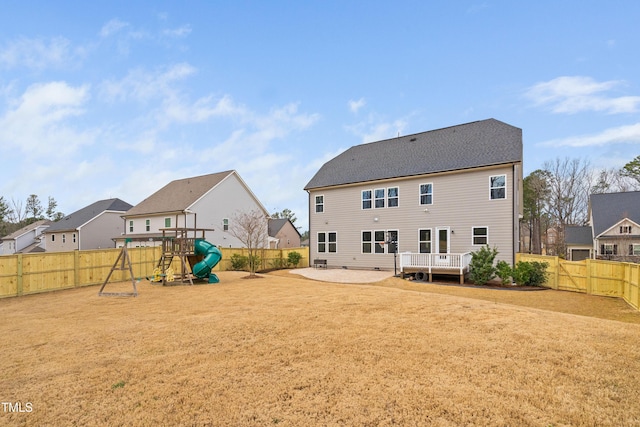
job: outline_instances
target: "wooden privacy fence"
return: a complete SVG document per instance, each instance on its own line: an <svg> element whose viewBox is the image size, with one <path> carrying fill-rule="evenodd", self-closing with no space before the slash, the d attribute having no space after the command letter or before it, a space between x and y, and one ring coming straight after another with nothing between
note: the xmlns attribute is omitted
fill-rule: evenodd
<svg viewBox="0 0 640 427"><path fill-rule="evenodd" d="M517 253L515 261L531 261L546 262L550 265L547 270L549 274L545 286L553 289L580 292L594 295L620 297L636 309L640 309L640 296L639 292L640 280L640 264L588 259L581 261L568 261L552 256L547 256Z"/></svg>
<svg viewBox="0 0 640 427"><path fill-rule="evenodd" d="M97 250L28 254L20 254L0 256L0 298L17 296L86 286L102 284L109 273L121 249L102 249ZM161 247L139 247L128 249L134 275L138 280L151 276L161 256ZM260 270L285 266L282 260L286 260L289 252L296 251L303 256L297 267L309 266L309 247L289 249L260 249L258 252L261 264ZM214 271L223 271L231 269L230 257L235 253L247 256L247 249L220 248L223 257L219 264L215 266ZM115 271L108 282L117 282L129 280L128 271ZM174 257L172 268L176 271L180 271L179 257Z"/></svg>

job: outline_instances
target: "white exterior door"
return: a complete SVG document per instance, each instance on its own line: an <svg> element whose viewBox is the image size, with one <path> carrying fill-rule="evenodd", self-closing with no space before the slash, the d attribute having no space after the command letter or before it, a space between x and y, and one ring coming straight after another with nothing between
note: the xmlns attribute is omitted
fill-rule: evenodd
<svg viewBox="0 0 640 427"><path fill-rule="evenodd" d="M450 227L437 227L436 230L436 253L439 254L435 256L435 264L439 266L450 266L450 261L449 252L450 246L449 241Z"/></svg>

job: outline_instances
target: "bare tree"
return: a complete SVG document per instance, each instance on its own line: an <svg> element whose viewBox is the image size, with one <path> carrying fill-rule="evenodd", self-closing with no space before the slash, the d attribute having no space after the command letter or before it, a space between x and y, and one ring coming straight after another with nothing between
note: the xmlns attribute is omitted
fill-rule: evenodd
<svg viewBox="0 0 640 427"><path fill-rule="evenodd" d="M564 232L565 225L583 225L587 222L589 194L592 186L592 174L587 160L563 158L558 158L554 161L546 161L543 166L549 175L548 186L549 193L548 212L556 228L555 254L560 255L565 255Z"/></svg>
<svg viewBox="0 0 640 427"><path fill-rule="evenodd" d="M257 268L258 254L258 249L265 248L268 242L268 220L266 215L260 209L255 209L247 212L239 212L232 218L229 230L231 234L242 242L248 250L249 256L249 263L250 275L254 276Z"/></svg>
<svg viewBox="0 0 640 427"><path fill-rule="evenodd" d="M11 201L11 207L8 213L8 217L9 221L15 224L21 224L25 220L26 216L26 212L23 207L22 201L12 198Z"/></svg>

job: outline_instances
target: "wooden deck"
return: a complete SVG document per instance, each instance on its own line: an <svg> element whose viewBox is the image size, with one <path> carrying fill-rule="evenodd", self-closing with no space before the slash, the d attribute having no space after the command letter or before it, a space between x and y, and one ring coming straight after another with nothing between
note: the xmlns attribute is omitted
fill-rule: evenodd
<svg viewBox="0 0 640 427"><path fill-rule="evenodd" d="M452 275L459 276L460 283L464 284L465 275L469 273L469 268L471 257L471 253L455 254L440 254L418 253L405 252L400 254L400 270L403 278L406 275L415 275L417 280L423 280L427 279L429 282L433 281L433 274Z"/></svg>

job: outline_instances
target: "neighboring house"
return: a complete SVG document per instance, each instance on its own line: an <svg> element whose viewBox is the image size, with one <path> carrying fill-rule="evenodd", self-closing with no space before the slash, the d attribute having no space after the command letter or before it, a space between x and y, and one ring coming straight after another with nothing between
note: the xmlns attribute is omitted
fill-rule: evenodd
<svg viewBox="0 0 640 427"><path fill-rule="evenodd" d="M593 251L597 258L612 259L623 259L627 257L637 262L640 258L640 191L630 192L595 194L590 195L589 215L590 223L593 228Z"/></svg>
<svg viewBox="0 0 640 427"><path fill-rule="evenodd" d="M566 253L567 260L572 261L580 261L586 259L592 258L593 240L592 226L566 226L564 236L565 237Z"/></svg>
<svg viewBox="0 0 640 427"><path fill-rule="evenodd" d="M114 247L113 236L124 232L122 215L133 206L117 198L98 201L67 216L52 224L42 234L43 246L47 252L97 249Z"/></svg>
<svg viewBox="0 0 640 427"><path fill-rule="evenodd" d="M43 252L44 250L41 245L40 237L43 231L47 229L52 222L48 220L38 220L2 238L1 254L7 255L17 253Z"/></svg>
<svg viewBox="0 0 640 427"><path fill-rule="evenodd" d="M269 219L268 224L268 233L270 238L270 248L276 249L295 248L301 247L301 236L297 229L289 219L286 218L282 219Z"/></svg>
<svg viewBox="0 0 640 427"><path fill-rule="evenodd" d="M477 250L486 245L498 248L498 259L513 264L519 245L519 218L522 212L522 130L494 119L489 119L431 131L354 146L323 165L305 187L309 195L310 259L326 259L329 266L341 267L394 269L393 246L385 242L396 240L398 252L445 254L461 254Z"/></svg>
<svg viewBox="0 0 640 427"><path fill-rule="evenodd" d="M172 181L132 208L123 216L125 223L124 235L115 238L118 247L124 246L125 239L131 239L134 246L155 246L160 245L163 229L190 228L207 229L205 236L206 240L218 246L227 247L243 247L242 243L229 232L234 216L240 213L258 210L264 213L264 221L267 222L268 212L235 170L222 172ZM169 230L164 231L170 235L175 233Z"/></svg>

